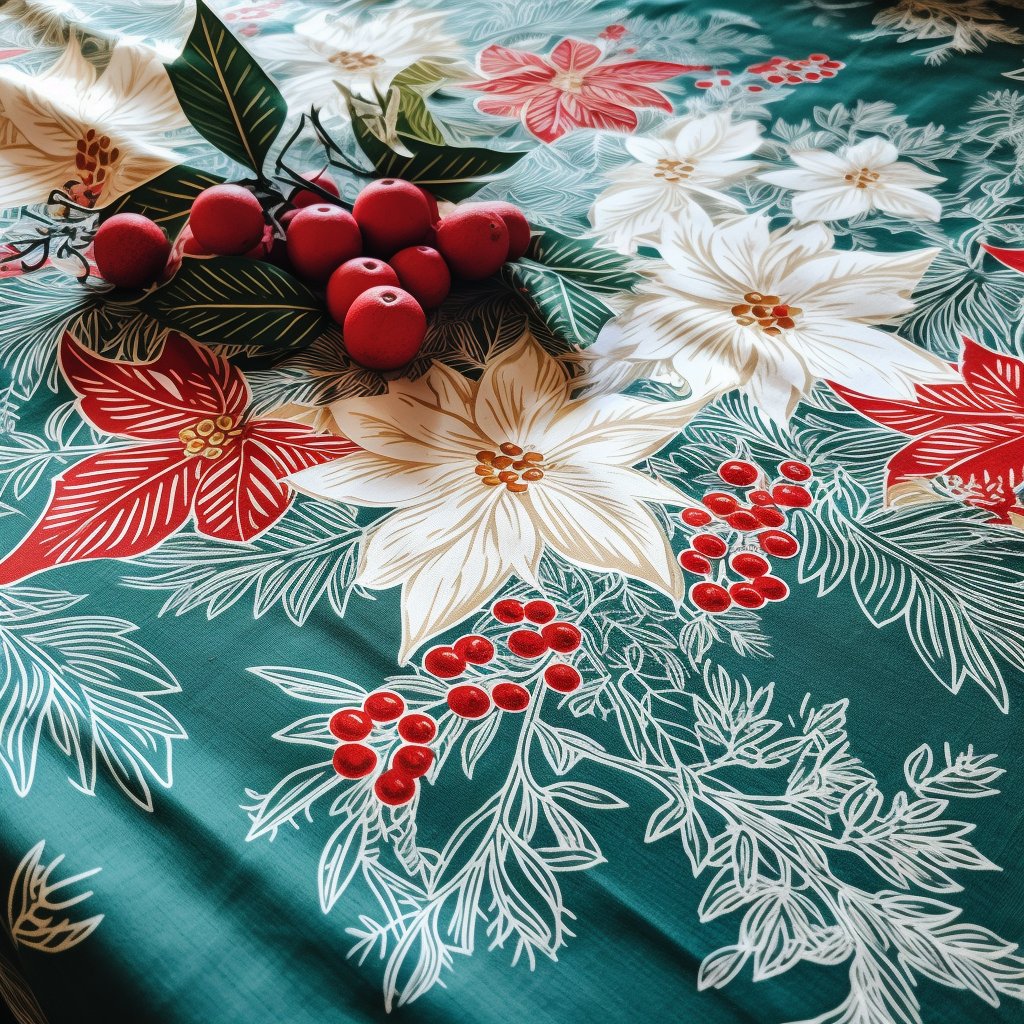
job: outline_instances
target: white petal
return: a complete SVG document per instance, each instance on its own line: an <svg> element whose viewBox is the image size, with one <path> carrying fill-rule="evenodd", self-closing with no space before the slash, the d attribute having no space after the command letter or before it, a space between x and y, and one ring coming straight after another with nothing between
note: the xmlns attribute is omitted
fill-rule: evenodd
<svg viewBox="0 0 1024 1024"><path fill-rule="evenodd" d="M834 154L823 150L808 149L790 151L789 155L791 160L799 167L830 179L838 178L842 179L849 169L850 165L848 161Z"/></svg>
<svg viewBox="0 0 1024 1024"><path fill-rule="evenodd" d="M868 211L872 206L872 193L867 189L859 189L844 183L839 185L803 192L793 197L792 204L793 215L799 222L818 221L835 221L849 218Z"/></svg>
<svg viewBox="0 0 1024 1024"><path fill-rule="evenodd" d="M846 148L843 155L847 164L858 169L865 167L872 170L877 170L883 166L895 163L898 159L898 151L892 143L878 136L874 136L852 146Z"/></svg>
<svg viewBox="0 0 1024 1024"><path fill-rule="evenodd" d="M914 188L927 187L939 184L947 180L946 178L926 172L913 163L907 162L901 162L886 167L881 170L879 184L885 187L894 185Z"/></svg>
<svg viewBox="0 0 1024 1024"><path fill-rule="evenodd" d="M672 189L666 184L616 184L605 190L596 200L591 211L591 221L598 233L618 250L627 253L634 251L636 247L636 240L659 230L663 220L673 205Z"/></svg>
<svg viewBox="0 0 1024 1024"><path fill-rule="evenodd" d="M803 191L823 188L843 179L839 176L822 174L816 171L806 170L798 168L788 168L759 174L757 179L791 190Z"/></svg>
<svg viewBox="0 0 1024 1024"><path fill-rule="evenodd" d="M666 158L670 159L675 157L674 147L662 139L641 136L631 135L626 138L625 143L627 151L637 160L646 164L655 164L661 159Z"/></svg>
<svg viewBox="0 0 1024 1024"><path fill-rule="evenodd" d="M126 135L152 138L165 132L186 126L188 122L178 101L165 68L154 52L148 48L118 44L114 49L107 67L97 83L92 100L104 113L104 120L119 126Z"/></svg>
<svg viewBox="0 0 1024 1024"><path fill-rule="evenodd" d="M891 185L874 191L874 199L876 207L895 216L907 219L924 219L939 222L942 212L941 204L933 197L915 189Z"/></svg>
<svg viewBox="0 0 1024 1024"><path fill-rule="evenodd" d="M454 461L451 465L402 463L365 451L303 470L289 477L287 482L298 491L318 497L369 507L400 507L423 502L430 496L446 491L457 476L474 477L472 461L465 456L461 465Z"/></svg>

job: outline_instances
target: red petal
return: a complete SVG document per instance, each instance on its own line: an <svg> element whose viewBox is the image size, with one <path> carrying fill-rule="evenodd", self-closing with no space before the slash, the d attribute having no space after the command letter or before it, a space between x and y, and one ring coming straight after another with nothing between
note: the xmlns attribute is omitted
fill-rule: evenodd
<svg viewBox="0 0 1024 1024"><path fill-rule="evenodd" d="M1000 262L1014 270L1024 273L1024 250L1019 250L1000 248L982 244L981 247Z"/></svg>
<svg viewBox="0 0 1024 1024"><path fill-rule="evenodd" d="M603 85L619 87L627 86L631 84L666 80L690 72L711 70L709 66L698 66L652 61L627 61L606 64L588 71L586 78L588 85Z"/></svg>
<svg viewBox="0 0 1024 1024"><path fill-rule="evenodd" d="M311 427L285 420L261 419L249 422L243 438L248 442L263 446L282 466L282 476L287 476L313 466L344 457L360 450L359 446L348 440L329 434L317 434Z"/></svg>
<svg viewBox="0 0 1024 1024"><path fill-rule="evenodd" d="M1012 485L1020 485L1024 471L1024 420L1016 424L975 423L939 429L914 440L891 459L889 465L889 478L891 482L918 476L952 475L967 483L973 480L980 484L1008 477Z"/></svg>
<svg viewBox="0 0 1024 1024"><path fill-rule="evenodd" d="M564 39L550 52L549 59L555 66L564 71L574 70L578 71L590 68L601 59L602 53L600 48L592 44L572 39Z"/></svg>
<svg viewBox="0 0 1024 1024"><path fill-rule="evenodd" d="M202 469L201 459L187 459L181 443L148 444L102 452L72 466L54 479L50 501L35 527L0 564L0 584L8 584L40 570L85 559L131 557L149 550L182 526L187 519Z"/></svg>
<svg viewBox="0 0 1024 1024"><path fill-rule="evenodd" d="M1024 415L1024 363L1019 359L995 352L965 337L962 364L962 372L964 379L981 401L991 409Z"/></svg>
<svg viewBox="0 0 1024 1024"><path fill-rule="evenodd" d="M638 107L654 107L672 112L672 103L658 91L642 85L625 85L621 87L602 84L596 88L590 85L589 78L581 93L588 104L615 105L629 108Z"/></svg>
<svg viewBox="0 0 1024 1024"><path fill-rule="evenodd" d="M561 90L552 88L529 100L523 112L523 121L528 130L543 141L551 143L579 124L564 107L562 101L564 95Z"/></svg>
<svg viewBox="0 0 1024 1024"><path fill-rule="evenodd" d="M550 83L555 71L549 68L543 71L528 70L519 74L510 75L481 82L467 83L464 87L478 91L492 93L503 96L528 98L550 88Z"/></svg>
<svg viewBox="0 0 1024 1024"><path fill-rule="evenodd" d="M476 102L476 108L481 112L498 116L519 117L523 109L524 104L521 102L514 102L510 103L499 99L480 98Z"/></svg>
<svg viewBox="0 0 1024 1024"><path fill-rule="evenodd" d="M550 75L554 73L543 57L524 51L511 49L497 45L493 45L488 47L479 54L478 61L478 66L481 72L491 77L509 75L529 67L544 68Z"/></svg>
<svg viewBox="0 0 1024 1024"><path fill-rule="evenodd" d="M159 358L149 363L122 362L101 357L80 344L69 332L65 332L60 348L60 360L65 377L79 397L79 407L83 416L99 429L107 433L145 440L176 440L180 431L201 419L229 415L238 418L249 400L248 386L241 372L205 348L175 333L169 334Z"/></svg>

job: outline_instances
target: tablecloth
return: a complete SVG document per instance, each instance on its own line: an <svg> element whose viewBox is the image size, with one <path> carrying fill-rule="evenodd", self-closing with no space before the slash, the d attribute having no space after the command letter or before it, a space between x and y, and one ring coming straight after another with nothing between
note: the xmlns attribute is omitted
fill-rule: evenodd
<svg viewBox="0 0 1024 1024"><path fill-rule="evenodd" d="M1017 494L1024 479L1024 13L1016 2L423 0L379 4L306 0L7 0L0 10L0 893L0 992L17 1024L93 1021L171 1024L568 1021L865 1024L1021 1021L1024 995L1024 730L1024 510ZM243 181L276 217L302 174L327 169L347 206L374 176L417 181L441 204L505 200L523 209L534 231L528 254L485 281L456 283L410 367L382 376L351 361L316 289L263 261L175 254L163 280L145 290L112 289L97 273L90 240L115 212L144 213L177 239L196 194L218 181ZM339 774L337 723L367 706L371 773ZM375 783L408 738L427 752L390 802Z"/></svg>

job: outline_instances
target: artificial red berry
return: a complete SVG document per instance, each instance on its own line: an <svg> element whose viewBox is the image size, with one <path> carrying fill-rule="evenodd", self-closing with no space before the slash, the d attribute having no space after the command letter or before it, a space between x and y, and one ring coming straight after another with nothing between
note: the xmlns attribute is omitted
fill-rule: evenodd
<svg viewBox="0 0 1024 1024"><path fill-rule="evenodd" d="M419 185L415 186L424 198L427 204L428 210L428 218L431 228L434 228L440 220L440 216L437 201L433 194Z"/></svg>
<svg viewBox="0 0 1024 1024"><path fill-rule="evenodd" d="M467 209L473 207L486 210L496 214L501 218L506 227L508 234L508 251L506 261L515 261L521 258L527 252L531 239L531 233L530 226L523 212L517 207L507 202L497 201L477 204L465 204L459 209Z"/></svg>
<svg viewBox="0 0 1024 1024"><path fill-rule="evenodd" d="M685 569L696 574L703 575L708 575L711 571L711 563L704 556L693 550L685 550L679 554L679 563Z"/></svg>
<svg viewBox="0 0 1024 1024"><path fill-rule="evenodd" d="M568 653L576 649L580 646L582 635L580 631L575 625L565 622L554 622L543 627L540 633L551 650L561 653Z"/></svg>
<svg viewBox="0 0 1024 1024"><path fill-rule="evenodd" d="M692 538L691 543L692 547L700 553L710 558L719 558L725 555L729 547L724 540L713 534L697 534Z"/></svg>
<svg viewBox="0 0 1024 1024"><path fill-rule="evenodd" d="M429 206L423 193L416 185L400 179L386 178L371 183L360 192L353 207L353 215L363 236L367 251L386 259L402 249L420 244L431 227Z"/></svg>
<svg viewBox="0 0 1024 1024"><path fill-rule="evenodd" d="M243 254L253 248L263 237L265 222L260 202L252 192L238 185L220 184L203 190L193 201L189 221L194 236L199 243L214 253L223 256Z"/></svg>
<svg viewBox="0 0 1024 1024"><path fill-rule="evenodd" d="M428 650L423 663L424 667L427 672L439 678L446 679L453 678L463 673L467 667L466 658L452 647L441 646Z"/></svg>
<svg viewBox="0 0 1024 1024"><path fill-rule="evenodd" d="M299 276L314 284L324 284L339 266L361 254L362 242L359 229L351 214L343 207L321 203L300 209L290 221L287 230L287 250L289 258Z"/></svg>
<svg viewBox="0 0 1024 1024"><path fill-rule="evenodd" d="M718 516L724 516L736 511L739 507L739 503L733 496L720 492L713 492L705 495L701 500L703 504L713 513Z"/></svg>
<svg viewBox="0 0 1024 1024"><path fill-rule="evenodd" d="M336 197L340 197L338 186L327 172L323 171L302 173L301 177L325 190ZM324 202L323 198L312 190L298 189L293 194L290 201L293 207L297 209Z"/></svg>
<svg viewBox="0 0 1024 1024"><path fill-rule="evenodd" d="M117 287L136 288L152 284L165 268L171 252L171 245L163 231L155 222L139 214L123 213L113 215L101 225L94 236L93 253L100 276ZM262 238L262 216L260 235Z"/></svg>
<svg viewBox="0 0 1024 1024"><path fill-rule="evenodd" d="M783 580L766 574L753 580L751 585L768 601L782 601L789 595L789 588Z"/></svg>
<svg viewBox="0 0 1024 1024"><path fill-rule="evenodd" d="M419 351L426 333L426 319L422 308L408 292L393 286L369 288L354 300L345 317L343 333L345 347L350 357L362 366L377 370L393 370L404 366L412 360Z"/></svg>
<svg viewBox="0 0 1024 1024"><path fill-rule="evenodd" d="M758 506L753 509L753 513L762 525L770 527L780 527L785 525L786 519L785 514L775 507L763 506Z"/></svg>
<svg viewBox="0 0 1024 1024"><path fill-rule="evenodd" d="M365 257L359 257L345 261L333 271L328 282L326 295L328 310L332 318L339 324L344 324L345 318L353 302L364 292L373 287L386 286L400 286L400 281L393 268L383 261Z"/></svg>
<svg viewBox="0 0 1024 1024"><path fill-rule="evenodd" d="M727 461L719 467L718 474L724 482L737 486L747 486L755 482L759 475L758 469L749 462L741 461Z"/></svg>
<svg viewBox="0 0 1024 1024"><path fill-rule="evenodd" d="M422 744L429 743L435 736L437 731L436 724L430 716L418 713L413 713L402 716L398 724L398 734L409 743Z"/></svg>
<svg viewBox="0 0 1024 1024"><path fill-rule="evenodd" d="M413 295L425 310L434 309L442 303L449 293L451 285L451 277L448 267L443 258L435 249L425 245L420 245L402 249L390 258L389 263L396 274L401 287Z"/></svg>
<svg viewBox="0 0 1024 1024"><path fill-rule="evenodd" d="M502 682L495 685L491 691L491 697L495 705L502 710L512 712L520 712L525 710L530 701L530 693L522 686L516 683Z"/></svg>
<svg viewBox="0 0 1024 1024"><path fill-rule="evenodd" d="M369 715L363 710L352 708L347 708L339 711L330 718L329 727L330 731L334 736L343 741L352 742L363 740L368 736L372 729L373 723Z"/></svg>
<svg viewBox="0 0 1024 1024"><path fill-rule="evenodd" d="M731 601L729 593L722 587L716 584L708 582L702 582L693 585L690 590L690 598L697 607L707 612L716 613L724 611L729 608Z"/></svg>
<svg viewBox="0 0 1024 1024"><path fill-rule="evenodd" d="M437 237L437 246L453 274L467 280L478 280L489 276L498 270L507 258L509 246L508 231L502 218L486 209L470 207L458 208L441 220L436 229Z"/></svg>
<svg viewBox="0 0 1024 1024"><path fill-rule="evenodd" d="M763 550L776 557L787 558L793 557L799 551L799 545L796 538L785 532L777 530L766 530L758 535L758 541Z"/></svg>
<svg viewBox="0 0 1024 1024"><path fill-rule="evenodd" d="M447 702L451 710L460 717L471 719L481 718L487 713L490 707L490 698L484 690L477 686L470 684L464 684L452 688L447 695Z"/></svg>
<svg viewBox="0 0 1024 1024"><path fill-rule="evenodd" d="M753 552L743 551L734 555L730 561L731 568L743 576L749 578L754 578L767 574L770 570L770 563L763 557Z"/></svg>
<svg viewBox="0 0 1024 1024"><path fill-rule="evenodd" d="M392 767L401 770L411 777L416 778L423 776L430 768L434 760L434 753L432 749L426 746L414 745L400 747L393 757Z"/></svg>
<svg viewBox="0 0 1024 1024"><path fill-rule="evenodd" d="M377 763L377 756L371 748L361 743L347 743L338 747L333 756L333 765L336 772L343 777L353 779L367 775L374 769Z"/></svg>
<svg viewBox="0 0 1024 1024"><path fill-rule="evenodd" d="M260 260L265 260L271 251L275 241L274 229L271 225L267 224L264 228L263 236L257 244L244 254L244 258Z"/></svg>
<svg viewBox="0 0 1024 1024"><path fill-rule="evenodd" d="M398 806L409 802L416 793L416 783L414 779L399 769L393 768L384 772L379 776L374 785L374 790L378 798L384 803L390 806Z"/></svg>
<svg viewBox="0 0 1024 1024"><path fill-rule="evenodd" d="M560 663L555 663L546 668L544 674L545 683L553 689L559 692L566 693L573 692L581 685L582 679L579 673L574 667Z"/></svg>
<svg viewBox="0 0 1024 1024"><path fill-rule="evenodd" d="M492 660L495 654L495 649L493 643L485 637L477 635L468 635L458 639L454 645L454 652L467 662L479 665L487 664Z"/></svg>
<svg viewBox="0 0 1024 1024"><path fill-rule="evenodd" d="M195 256L206 256L215 255L208 249L199 243L195 238L190 225L186 224L182 230L175 244L175 249L184 254Z"/></svg>
<svg viewBox="0 0 1024 1024"><path fill-rule="evenodd" d="M761 607L765 602L763 595L751 584L744 582L739 582L731 585L728 592L733 602L742 607L750 609Z"/></svg>
<svg viewBox="0 0 1024 1024"><path fill-rule="evenodd" d="M751 504L759 506L769 506L774 504L774 500L772 496L767 490L759 489L747 493L747 499Z"/></svg>
<svg viewBox="0 0 1024 1024"><path fill-rule="evenodd" d="M525 606L524 610L526 618L535 623L541 624L549 622L554 619L557 613L555 606L550 602L543 600L529 601Z"/></svg>
<svg viewBox="0 0 1024 1024"><path fill-rule="evenodd" d="M525 611L521 602L513 599L507 599L496 602L492 609L492 614L495 618L504 623L509 624L515 623L523 621L525 615Z"/></svg>
<svg viewBox="0 0 1024 1024"><path fill-rule="evenodd" d="M508 638L508 648L514 654L525 659L534 659L544 654L548 648L547 642L541 634L530 630L516 630Z"/></svg>
<svg viewBox="0 0 1024 1024"><path fill-rule="evenodd" d="M372 720L376 722L391 722L400 717L405 709L404 700L397 694L390 691L379 691L370 695L365 699L363 708Z"/></svg>
<svg viewBox="0 0 1024 1024"><path fill-rule="evenodd" d="M711 522L713 517L705 509L695 508L689 508L684 510L680 513L680 517L685 524L696 527L701 527L706 525Z"/></svg>
<svg viewBox="0 0 1024 1024"><path fill-rule="evenodd" d="M813 499L808 489L792 483L791 485L776 485L771 491L777 504L788 507L806 507L812 505Z"/></svg>
<svg viewBox="0 0 1024 1024"><path fill-rule="evenodd" d="M731 528L744 532L754 530L760 528L761 524L757 518L751 511L741 509L732 513L725 517L726 521Z"/></svg>

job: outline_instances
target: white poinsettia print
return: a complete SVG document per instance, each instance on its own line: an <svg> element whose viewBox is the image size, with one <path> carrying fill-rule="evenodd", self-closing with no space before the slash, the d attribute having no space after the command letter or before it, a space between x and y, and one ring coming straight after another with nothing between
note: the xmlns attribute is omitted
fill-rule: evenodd
<svg viewBox="0 0 1024 1024"><path fill-rule="evenodd" d="M82 56L80 41L73 32L63 55L46 71L37 77L0 64L0 209L47 202L52 189L65 189L82 206L101 207L181 161L166 144L166 133L188 124L156 52L146 47L117 44L103 73Z"/></svg>
<svg viewBox="0 0 1024 1024"><path fill-rule="evenodd" d="M899 160L896 146L880 137L873 137L835 153L813 149L791 151L790 156L796 167L772 171L759 175L762 180L794 191L792 206L794 218L799 222L845 220L877 209L899 218L939 221L942 211L940 202L920 189L940 184L947 179L926 172L913 163Z"/></svg>
<svg viewBox="0 0 1024 1024"><path fill-rule="evenodd" d="M653 403L619 395L572 400L566 369L528 335L488 365L478 383L437 362L420 381L392 381L388 395L336 402L331 409L340 430L365 451L288 478L299 491L360 506L396 508L374 531L364 551L356 583L375 590L402 586L403 635L399 662L404 664L420 644L477 611L512 575L533 582L545 545L582 566L641 579L677 599L682 594L682 580L665 535L645 503L690 504L676 489L630 467L664 447L695 409L675 403Z"/></svg>
<svg viewBox="0 0 1024 1024"><path fill-rule="evenodd" d="M760 148L762 127L755 121L733 122L729 112L669 122L656 137L627 137L625 145L636 161L606 174L613 183L596 200L590 214L597 235L621 252L633 252L640 243L658 244L665 230L696 203L713 210L729 209L744 212L744 206L720 190L761 166L759 162L744 159Z"/></svg>
<svg viewBox="0 0 1024 1024"><path fill-rule="evenodd" d="M858 381L855 390L871 395L913 398L913 384L954 380L948 364L878 326L914 308L911 295L938 250L928 249L889 255L833 249L833 233L821 224L770 231L768 218L754 214L714 224L700 209L693 209L661 247L665 262L642 284L625 309L579 357L589 364L588 375L603 390L614 390L641 376L688 383L695 398L708 398L737 387L774 420L784 422L817 380Z"/></svg>
<svg viewBox="0 0 1024 1024"><path fill-rule="evenodd" d="M338 86L371 101L375 90L384 92L399 72L425 57L457 58L462 54L462 46L444 31L444 15L414 10L400 6L371 16L340 16L324 11L294 26L292 33L261 35L246 45L257 57L281 69L280 87L289 105L295 112L315 106L347 118L346 104Z"/></svg>

